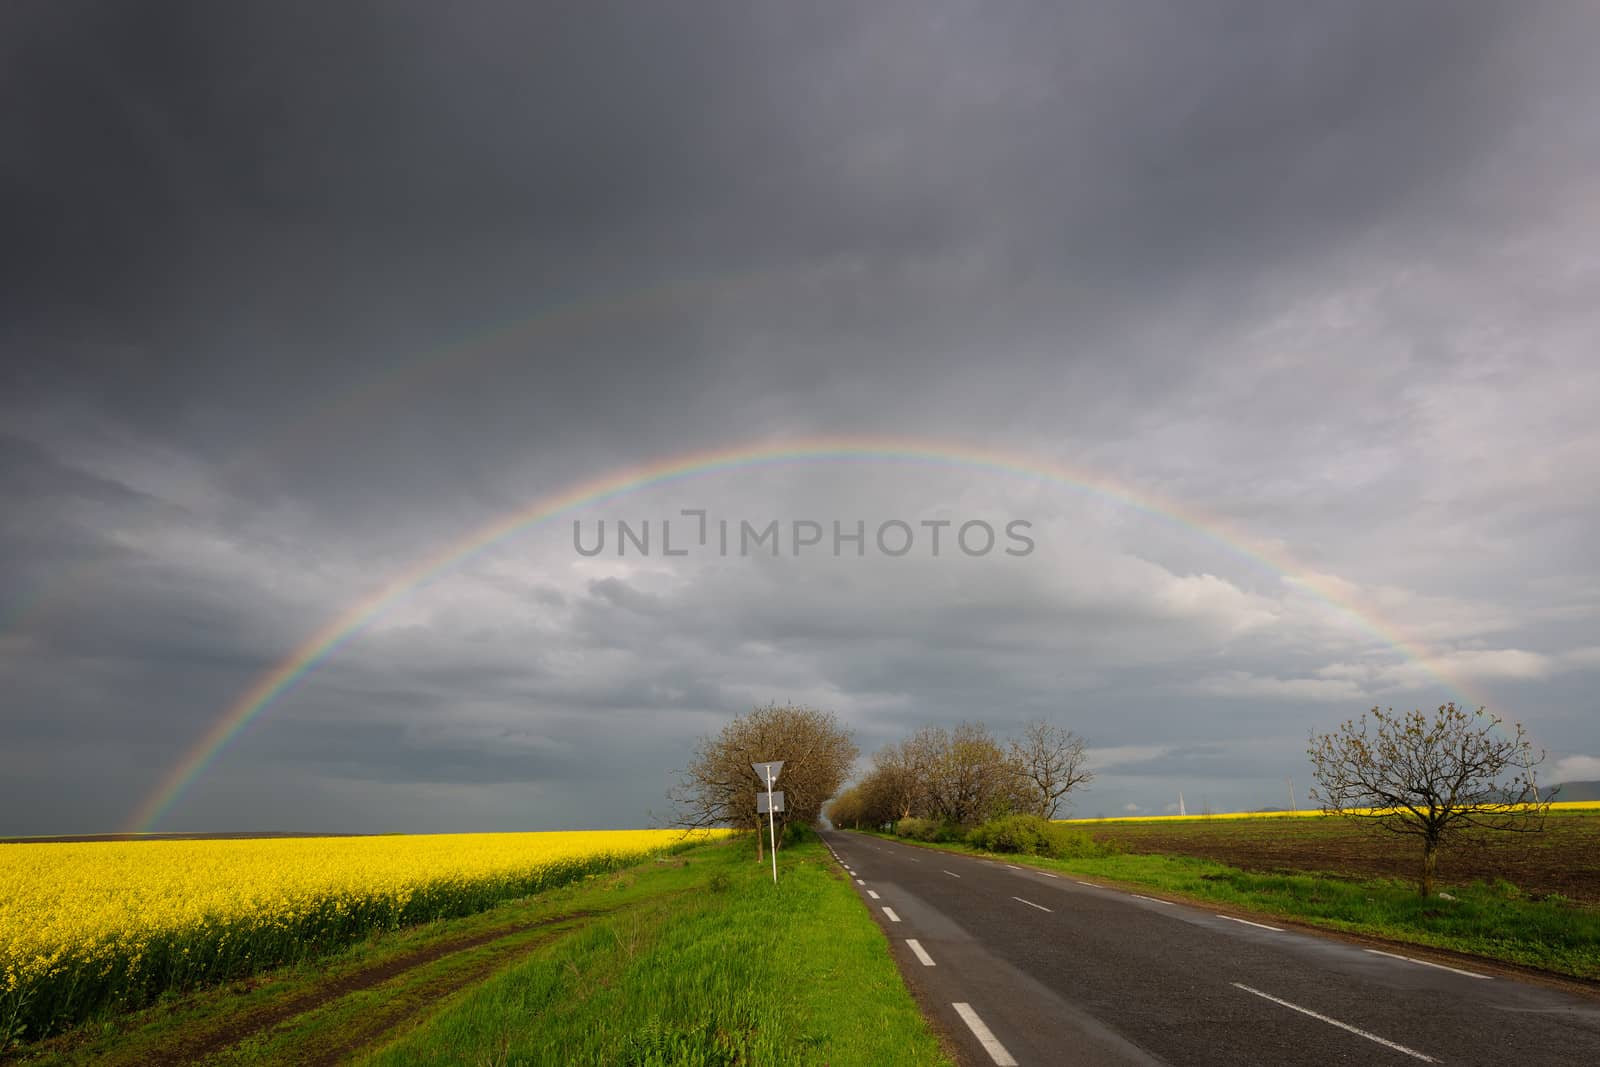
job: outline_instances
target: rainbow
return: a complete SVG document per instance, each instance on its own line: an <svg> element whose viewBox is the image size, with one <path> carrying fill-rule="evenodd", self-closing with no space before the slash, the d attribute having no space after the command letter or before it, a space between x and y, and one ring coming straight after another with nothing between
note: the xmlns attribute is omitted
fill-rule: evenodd
<svg viewBox="0 0 1600 1067"><path fill-rule="evenodd" d="M1266 568L1349 617L1382 642L1421 665L1447 689L1459 694L1459 688L1428 666L1429 655L1367 611L1357 609L1328 581L1303 576L1299 567L1281 553L1260 548L1223 522L1066 464L985 448L922 439L861 436L835 436L787 442L762 442L688 453L600 476L545 497L485 525L416 562L325 623L241 695L190 748L138 807L127 832L150 832L210 763L264 710L387 609L443 573L533 525L574 510L675 481L764 466L838 460L919 463L1007 475L1077 489L1177 525L1255 565Z"/></svg>

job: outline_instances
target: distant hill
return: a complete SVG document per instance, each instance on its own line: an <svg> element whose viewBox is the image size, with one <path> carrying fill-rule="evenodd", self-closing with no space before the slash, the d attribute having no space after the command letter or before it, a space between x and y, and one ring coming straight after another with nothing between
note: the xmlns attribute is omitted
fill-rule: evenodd
<svg viewBox="0 0 1600 1067"><path fill-rule="evenodd" d="M1600 781L1580 781L1563 783L1558 787L1559 791L1556 795L1557 801L1600 801Z"/></svg>

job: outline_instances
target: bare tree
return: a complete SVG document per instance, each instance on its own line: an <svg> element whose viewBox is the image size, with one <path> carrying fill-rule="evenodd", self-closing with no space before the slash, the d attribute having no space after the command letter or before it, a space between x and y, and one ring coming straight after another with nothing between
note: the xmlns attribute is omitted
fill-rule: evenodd
<svg viewBox="0 0 1600 1067"><path fill-rule="evenodd" d="M1451 703L1439 707L1431 722L1421 711L1399 714L1374 708L1358 721L1347 721L1333 734L1313 734L1308 750L1317 784L1310 795L1324 812L1370 821L1393 833L1420 837L1423 851L1419 890L1424 897L1432 894L1440 846L1467 828L1525 832L1542 828L1549 798L1540 799L1532 768L1545 757L1533 758L1521 724L1515 724L1512 738L1503 735L1501 720L1479 709L1471 714Z"/></svg>
<svg viewBox="0 0 1600 1067"><path fill-rule="evenodd" d="M1052 820L1058 815L1065 797L1074 789L1092 781L1094 776L1087 766L1086 741L1069 730L1049 723L1043 719L1027 722L1021 739L1012 741L1010 747L1011 759L1019 768L1034 796L1035 812Z"/></svg>
<svg viewBox="0 0 1600 1067"><path fill-rule="evenodd" d="M730 721L715 738L702 738L689 765L668 795L677 807L676 823L686 827L735 826L760 830L763 821L756 816L756 796L766 788L752 768L753 763L784 760L779 786L785 794L785 810L777 815L778 826L816 823L825 802L838 792L859 752L848 730L839 725L833 712L772 704Z"/></svg>

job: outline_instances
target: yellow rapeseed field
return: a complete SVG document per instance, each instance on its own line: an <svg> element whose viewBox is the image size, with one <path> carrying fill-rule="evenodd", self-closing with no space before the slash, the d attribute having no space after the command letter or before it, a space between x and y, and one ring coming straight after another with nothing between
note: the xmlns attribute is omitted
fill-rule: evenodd
<svg viewBox="0 0 1600 1067"><path fill-rule="evenodd" d="M108 1007L136 1006L163 992L236 977L350 943L372 931L462 915L686 844L683 833L667 830L605 831L242 840L161 840L117 842L0 844L0 1049L9 1037L35 1036Z"/></svg>

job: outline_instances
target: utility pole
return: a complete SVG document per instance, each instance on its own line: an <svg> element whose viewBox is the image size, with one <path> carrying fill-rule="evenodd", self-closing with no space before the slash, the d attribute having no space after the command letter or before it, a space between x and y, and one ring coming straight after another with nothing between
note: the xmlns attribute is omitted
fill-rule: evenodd
<svg viewBox="0 0 1600 1067"><path fill-rule="evenodd" d="M1290 804L1289 809L1291 813L1297 813L1297 800L1293 785L1292 777L1287 779Z"/></svg>

